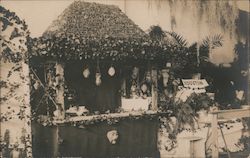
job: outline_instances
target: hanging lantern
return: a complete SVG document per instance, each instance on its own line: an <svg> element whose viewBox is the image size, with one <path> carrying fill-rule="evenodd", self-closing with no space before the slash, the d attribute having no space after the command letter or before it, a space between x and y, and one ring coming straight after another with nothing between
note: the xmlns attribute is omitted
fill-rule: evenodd
<svg viewBox="0 0 250 158"><path fill-rule="evenodd" d="M166 65L167 68L170 68L171 67L171 63L169 62L167 62Z"/></svg>
<svg viewBox="0 0 250 158"><path fill-rule="evenodd" d="M136 89L137 89L136 85L132 85L131 88L131 93L132 97L135 97L136 95Z"/></svg>
<svg viewBox="0 0 250 158"><path fill-rule="evenodd" d="M138 67L134 67L132 71L132 79L136 79L138 76L139 72L139 68Z"/></svg>
<svg viewBox="0 0 250 158"><path fill-rule="evenodd" d="M155 76L159 81L163 76L162 75L162 71L160 69L158 72L157 70L157 75Z"/></svg>
<svg viewBox="0 0 250 158"><path fill-rule="evenodd" d="M145 75L146 82L150 83L151 81L152 80L150 71L149 71L147 72L146 73L146 77Z"/></svg>
<svg viewBox="0 0 250 158"><path fill-rule="evenodd" d="M141 90L144 94L145 93L147 92L148 88L146 84L144 83L143 85L142 83Z"/></svg>
<svg viewBox="0 0 250 158"><path fill-rule="evenodd" d="M100 85L102 81L101 80L101 73L97 72L96 75L96 82L95 82L98 87Z"/></svg>
<svg viewBox="0 0 250 158"><path fill-rule="evenodd" d="M96 81L95 82L97 86L101 85L101 81L102 83L101 79L101 75L100 71L99 60L97 60L97 66L96 77Z"/></svg>
<svg viewBox="0 0 250 158"><path fill-rule="evenodd" d="M170 72L166 69L163 69L162 71L163 83L164 87L166 87L169 79L169 76L168 72Z"/></svg>
<svg viewBox="0 0 250 158"><path fill-rule="evenodd" d="M117 130L112 130L107 132L107 137L110 143L112 144L116 144L118 139L119 135Z"/></svg>
<svg viewBox="0 0 250 158"><path fill-rule="evenodd" d="M110 76L114 76L115 74L115 68L112 66L111 66L108 71L108 73Z"/></svg>
<svg viewBox="0 0 250 158"><path fill-rule="evenodd" d="M40 82L39 81L35 81L34 85L33 86L36 91L40 86Z"/></svg>
<svg viewBox="0 0 250 158"><path fill-rule="evenodd" d="M86 68L83 70L83 74L84 78L88 78L90 74L89 68Z"/></svg>

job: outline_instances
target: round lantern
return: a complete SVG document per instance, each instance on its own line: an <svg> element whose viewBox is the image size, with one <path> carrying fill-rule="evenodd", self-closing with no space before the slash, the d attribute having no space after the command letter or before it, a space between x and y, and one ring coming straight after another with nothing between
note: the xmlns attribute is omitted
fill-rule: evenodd
<svg viewBox="0 0 250 158"><path fill-rule="evenodd" d="M88 78L90 74L89 68L87 68L83 70L83 74L84 78Z"/></svg>
<svg viewBox="0 0 250 158"><path fill-rule="evenodd" d="M148 89L147 85L146 84L142 84L141 89L143 93L146 93Z"/></svg>
<svg viewBox="0 0 250 158"><path fill-rule="evenodd" d="M117 130L112 130L107 132L107 137L110 143L112 144L116 144L118 139L119 135Z"/></svg>
<svg viewBox="0 0 250 158"><path fill-rule="evenodd" d="M167 62L166 65L167 68L170 68L172 66L170 62Z"/></svg>
<svg viewBox="0 0 250 158"><path fill-rule="evenodd" d="M108 73L110 76L114 76L115 74L115 68L112 66L111 66L108 71Z"/></svg>

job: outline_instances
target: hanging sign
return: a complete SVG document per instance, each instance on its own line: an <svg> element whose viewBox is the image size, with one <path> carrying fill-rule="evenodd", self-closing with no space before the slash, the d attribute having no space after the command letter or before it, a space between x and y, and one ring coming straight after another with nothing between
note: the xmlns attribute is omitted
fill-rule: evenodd
<svg viewBox="0 0 250 158"><path fill-rule="evenodd" d="M205 79L197 80L199 79L182 79L183 86L187 88L204 88L208 86L209 86L209 85Z"/></svg>

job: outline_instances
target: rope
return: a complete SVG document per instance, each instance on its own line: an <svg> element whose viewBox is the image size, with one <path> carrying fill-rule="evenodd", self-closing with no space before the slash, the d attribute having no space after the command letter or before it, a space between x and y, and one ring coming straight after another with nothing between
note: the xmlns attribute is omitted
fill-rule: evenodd
<svg viewBox="0 0 250 158"><path fill-rule="evenodd" d="M45 91L46 89L44 85L40 79L37 75L35 71L34 72L33 68L30 68L33 74L34 74L41 84L41 85L44 89ZM54 100L48 92L47 95L52 102L57 108L58 106Z"/></svg>

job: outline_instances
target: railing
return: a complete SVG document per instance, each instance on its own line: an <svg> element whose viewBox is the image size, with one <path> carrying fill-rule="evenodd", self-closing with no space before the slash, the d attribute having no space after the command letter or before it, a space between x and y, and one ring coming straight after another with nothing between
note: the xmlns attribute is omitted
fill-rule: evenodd
<svg viewBox="0 0 250 158"><path fill-rule="evenodd" d="M242 109L224 110L220 110L211 112L212 116L212 120L211 124L212 128L212 143L213 141L212 150L212 158L217 158L219 157L218 144L218 128L217 130L218 124L218 120L221 119L233 119L237 118L250 117L250 108L246 109ZM230 158L230 155L229 156Z"/></svg>

